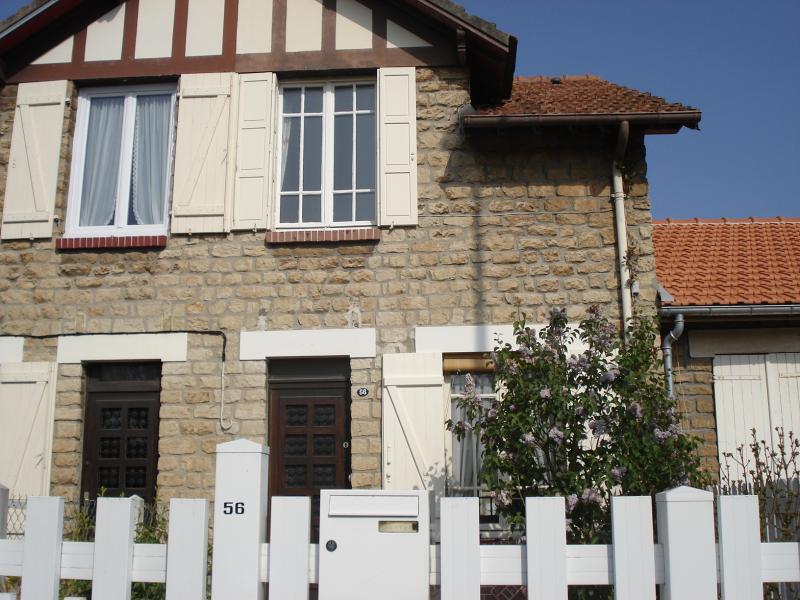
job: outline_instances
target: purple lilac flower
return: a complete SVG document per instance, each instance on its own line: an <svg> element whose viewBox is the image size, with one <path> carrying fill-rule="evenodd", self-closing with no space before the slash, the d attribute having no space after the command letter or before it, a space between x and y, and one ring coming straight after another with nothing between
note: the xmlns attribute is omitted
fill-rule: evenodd
<svg viewBox="0 0 800 600"><path fill-rule="evenodd" d="M632 416L638 419L642 418L643 414L642 408L639 404L634 402L628 407L627 412Z"/></svg>
<svg viewBox="0 0 800 600"><path fill-rule="evenodd" d="M669 431L665 431L658 428L656 428L653 433L656 443L662 443L666 441L675 435Z"/></svg>
<svg viewBox="0 0 800 600"><path fill-rule="evenodd" d="M618 378L620 374L619 369L615 368L611 368L601 376L601 382L606 384L614 382Z"/></svg>
<svg viewBox="0 0 800 600"><path fill-rule="evenodd" d="M566 497L566 513L570 513L574 510L578 503L578 496L575 494L571 494Z"/></svg>
<svg viewBox="0 0 800 600"><path fill-rule="evenodd" d="M603 435L606 431L607 425L605 421L601 419L594 419L589 422L589 426L594 436L599 437Z"/></svg>
<svg viewBox="0 0 800 600"><path fill-rule="evenodd" d="M554 442L558 447L564 442L565 438L565 434L555 426L550 429L548 433L549 439Z"/></svg>
<svg viewBox="0 0 800 600"><path fill-rule="evenodd" d="M675 436L677 436L681 435L683 431L682 430L681 426L677 423L673 423L668 427L668 431Z"/></svg>
<svg viewBox="0 0 800 600"><path fill-rule="evenodd" d="M550 399L552 396L550 388L544 388L540 391L540 395L539 393L541 399Z"/></svg>
<svg viewBox="0 0 800 600"><path fill-rule="evenodd" d="M508 491L502 489L502 491L494 495L494 501L497 506L502 508L511 505L511 497Z"/></svg>
<svg viewBox="0 0 800 600"><path fill-rule="evenodd" d="M504 461L513 459L513 454L508 452L504 450L503 450L499 452L499 458Z"/></svg>
<svg viewBox="0 0 800 600"><path fill-rule="evenodd" d="M513 411L512 412L516 410L516 405L512 403L508 407L509 411Z"/></svg>
<svg viewBox="0 0 800 600"><path fill-rule="evenodd" d="M581 500L587 503L595 503L601 506L602 502L602 498L599 493L595 490L590 488L586 488L581 495Z"/></svg>
<svg viewBox="0 0 800 600"><path fill-rule="evenodd" d="M532 358L532 354L530 349L524 344L520 344L518 348L518 353L523 359L528 361Z"/></svg>
<svg viewBox="0 0 800 600"><path fill-rule="evenodd" d="M576 417L580 417L584 416L585 412L585 408L582 406L576 406L574 410L574 414Z"/></svg>
<svg viewBox="0 0 800 600"><path fill-rule="evenodd" d="M487 411L487 418L490 419L494 419L497 415L497 410L493 408L492 408Z"/></svg>
<svg viewBox="0 0 800 600"><path fill-rule="evenodd" d="M627 468L618 466L611 469L611 475L612 479L618 483L622 481L627 472Z"/></svg>
<svg viewBox="0 0 800 600"><path fill-rule="evenodd" d="M532 447L536 445L536 440L534 434L530 432L526 432L521 436L520 441L527 446Z"/></svg>

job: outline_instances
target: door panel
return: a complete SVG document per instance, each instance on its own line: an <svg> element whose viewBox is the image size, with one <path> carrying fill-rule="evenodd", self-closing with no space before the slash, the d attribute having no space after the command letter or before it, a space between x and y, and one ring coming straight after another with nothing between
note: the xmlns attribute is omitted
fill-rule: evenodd
<svg viewBox="0 0 800 600"><path fill-rule="evenodd" d="M312 514L311 533L313 541L318 539L319 521L319 495L321 489L344 489L349 487L350 462L349 439L349 404L347 400L349 385L345 382L284 382L271 384L270 397L270 496L310 496L312 500Z"/></svg>

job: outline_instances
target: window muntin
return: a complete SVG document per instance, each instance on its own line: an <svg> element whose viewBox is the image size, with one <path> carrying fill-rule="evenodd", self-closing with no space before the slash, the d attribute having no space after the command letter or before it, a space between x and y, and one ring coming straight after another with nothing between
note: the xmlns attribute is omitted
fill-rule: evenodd
<svg viewBox="0 0 800 600"><path fill-rule="evenodd" d="M281 89L279 134L280 152L277 222L279 227L329 227L374 225L377 219L376 186L377 159L376 88L374 83L354 82L330 82L324 84L286 85Z"/></svg>
<svg viewBox="0 0 800 600"><path fill-rule="evenodd" d="M151 85L125 88L88 89L80 91L66 231L67 236L162 235L167 232L167 207L173 139L175 104L175 87L171 85Z"/></svg>
<svg viewBox="0 0 800 600"><path fill-rule="evenodd" d="M479 477L484 449L479 437L472 431L468 431L460 441L456 435L452 434L452 466L449 489L449 495L456 496L478 497L480 502L480 518L482 523L499 523L493 501L479 481ZM452 373L450 377L450 385L451 419L455 422L465 419L465 409L458 406L458 401L464 398L467 373ZM472 377L477 395L485 406L490 406L497 398L497 392L493 390L494 377L492 373L472 373Z"/></svg>

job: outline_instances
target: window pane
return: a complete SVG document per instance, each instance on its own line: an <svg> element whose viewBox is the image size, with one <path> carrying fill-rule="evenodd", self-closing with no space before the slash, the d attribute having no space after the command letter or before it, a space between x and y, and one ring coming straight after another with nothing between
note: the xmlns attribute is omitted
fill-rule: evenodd
<svg viewBox="0 0 800 600"><path fill-rule="evenodd" d="M301 99L302 89L285 89L283 93L283 114L297 113L301 113Z"/></svg>
<svg viewBox="0 0 800 600"><path fill-rule="evenodd" d="M305 223L317 223L321 222L321 195L313 195L309 196L307 195L303 197L303 204L302 221Z"/></svg>
<svg viewBox="0 0 800 600"><path fill-rule="evenodd" d="M305 88L305 104L304 113L321 113L323 110L323 90L320 86L319 88Z"/></svg>
<svg viewBox="0 0 800 600"><path fill-rule="evenodd" d="M116 196L121 146L124 98L120 97L91 98L91 104L87 136L79 226L102 226L113 225L116 205Z"/></svg>
<svg viewBox="0 0 800 600"><path fill-rule="evenodd" d="M353 144L352 135L353 119L352 115L341 115L335 117L334 132L334 190L348 190L352 189L352 164Z"/></svg>
<svg viewBox="0 0 800 600"><path fill-rule="evenodd" d="M162 224L164 220L164 197L167 178L169 130L171 102L171 95L143 96L137 98L134 132L130 194L127 225L143 225Z"/></svg>
<svg viewBox="0 0 800 600"><path fill-rule="evenodd" d="M289 117L283 119L282 144L282 180L281 191L297 191L299 187L300 155L300 117Z"/></svg>
<svg viewBox="0 0 800 600"><path fill-rule="evenodd" d="M345 194L334 194L333 218L334 222L348 222L352 221L352 194L349 193Z"/></svg>
<svg viewBox="0 0 800 600"><path fill-rule="evenodd" d="M356 87L356 104L357 110L375 110L375 89L374 85L360 85Z"/></svg>
<svg viewBox="0 0 800 600"><path fill-rule="evenodd" d="M356 221L364 221L375 222L375 196L373 192L366 193L360 193L356 194Z"/></svg>
<svg viewBox="0 0 800 600"><path fill-rule="evenodd" d="M375 131L375 114L361 114L356 116L356 187L359 189L374 189L375 185L375 167L376 159L375 140L376 136Z"/></svg>
<svg viewBox="0 0 800 600"><path fill-rule="evenodd" d="M295 195L293 196L281 196L280 215L280 223L299 223L299 197Z"/></svg>
<svg viewBox="0 0 800 600"><path fill-rule="evenodd" d="M353 107L353 93L352 86L337 86L335 89L335 111L351 111Z"/></svg>
<svg viewBox="0 0 800 600"><path fill-rule="evenodd" d="M304 123L303 170L303 189L307 191L316 191L321 190L322 152L322 117L306 117Z"/></svg>

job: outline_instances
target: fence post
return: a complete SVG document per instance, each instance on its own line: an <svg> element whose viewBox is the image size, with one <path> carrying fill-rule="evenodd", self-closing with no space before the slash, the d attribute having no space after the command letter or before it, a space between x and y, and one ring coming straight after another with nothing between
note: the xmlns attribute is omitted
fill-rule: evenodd
<svg viewBox="0 0 800 600"><path fill-rule="evenodd" d="M713 518L713 493L684 486L656 494L658 541L663 546L665 581L661 588L661 600L682 600L689 598L696 600L717 600L717 565Z"/></svg>
<svg viewBox="0 0 800 600"><path fill-rule="evenodd" d="M9 502L9 490L0 483L0 539L6 539L7 530L8 506Z"/></svg>
<svg viewBox="0 0 800 600"><path fill-rule="evenodd" d="M652 501L650 497L633 497L613 497L611 502L614 586L615 600L656 600L655 584L655 561L652 514Z"/></svg>
<svg viewBox="0 0 800 600"><path fill-rule="evenodd" d="M166 600L206 600L208 545L208 501L192 499L172 499L170 503L166 579Z"/></svg>
<svg viewBox="0 0 800 600"><path fill-rule="evenodd" d="M215 485L213 559L212 576L212 600L264 600L264 587L260 578L261 545L266 542L266 529L268 489L268 464L269 448L247 440L241 439L217 445Z"/></svg>
<svg viewBox="0 0 800 600"><path fill-rule="evenodd" d="M94 550L92 596L93 600L130 600L136 527L142 515L143 500L136 496L127 498L98 498Z"/></svg>
<svg viewBox="0 0 800 600"><path fill-rule="evenodd" d="M719 496L718 501L718 524L720 573L722 597L725 600L748 600L762 597L763 589L761 570L761 550L758 501L757 496Z"/></svg>
<svg viewBox="0 0 800 600"><path fill-rule="evenodd" d="M526 498L527 586L529 600L566 600L568 593L567 575L565 499L561 497Z"/></svg>
<svg viewBox="0 0 800 600"><path fill-rule="evenodd" d="M309 547L310 525L310 497L273 497L271 509L271 522L269 552L269 582L270 596L276 598L290 598L294 600L307 600L309 596Z"/></svg>
<svg viewBox="0 0 800 600"><path fill-rule="evenodd" d="M58 600L61 568L62 536L64 512L64 499L55 497L29 497L27 501L27 509L26 530L23 545L23 560L21 594L22 600Z"/></svg>
<svg viewBox="0 0 800 600"><path fill-rule="evenodd" d="M453 498L441 498L441 600L480 600L481 570L480 557L479 508L478 498Z"/></svg>

